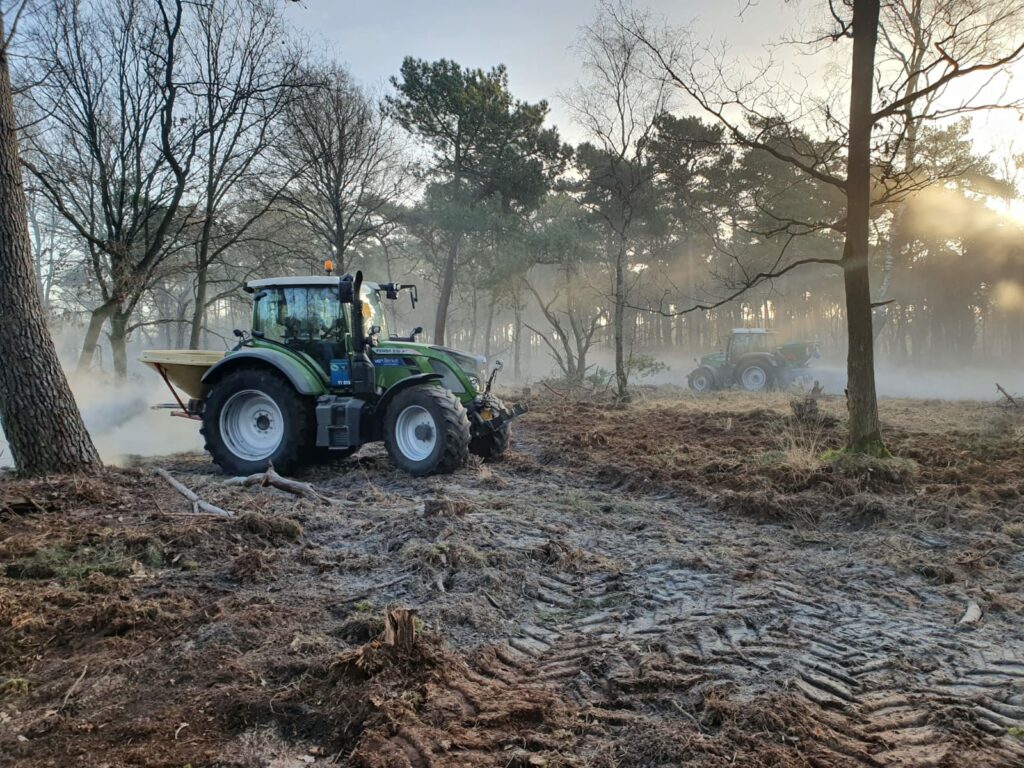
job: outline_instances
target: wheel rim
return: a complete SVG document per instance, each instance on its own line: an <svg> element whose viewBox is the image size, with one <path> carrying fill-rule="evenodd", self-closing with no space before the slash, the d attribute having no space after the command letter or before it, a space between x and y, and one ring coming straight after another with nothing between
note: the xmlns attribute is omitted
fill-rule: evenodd
<svg viewBox="0 0 1024 768"><path fill-rule="evenodd" d="M398 416L395 426L395 436L397 447L405 457L412 461L423 461L431 455L437 442L437 428L433 417L424 407L416 405L412 405L404 409Z"/></svg>
<svg viewBox="0 0 1024 768"><path fill-rule="evenodd" d="M219 422L221 436L226 446L235 456L248 461L259 461L271 457L280 445L284 435L284 422L280 409L272 398L257 390L242 390L231 396L221 410Z"/></svg>
<svg viewBox="0 0 1024 768"><path fill-rule="evenodd" d="M692 387L695 391L700 392L706 391L709 387L708 377L704 374L698 374L692 378Z"/></svg>
<svg viewBox="0 0 1024 768"><path fill-rule="evenodd" d="M742 375L742 382L745 389L754 391L763 389L767 382L767 374L761 367L753 366L744 371Z"/></svg>

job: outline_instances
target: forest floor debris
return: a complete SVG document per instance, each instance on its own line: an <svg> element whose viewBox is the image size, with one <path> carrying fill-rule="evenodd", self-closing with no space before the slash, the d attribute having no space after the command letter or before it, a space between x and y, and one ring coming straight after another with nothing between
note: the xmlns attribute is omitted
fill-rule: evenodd
<svg viewBox="0 0 1024 768"><path fill-rule="evenodd" d="M237 513L233 518L183 514L190 503L144 468L107 471L100 477L5 481L0 489L0 761L31 768L81 763L115 766L591 766L803 766L1024 765L1024 551L1024 420L1012 409L977 403L882 401L882 416L896 462L858 462L842 455L843 402L825 397L798 419L785 396L726 393L700 398L655 392L625 409L594 401L537 401L504 462L471 465L450 477L414 479L394 470L379 447L306 473L316 497L229 485L203 455L153 459L208 503ZM386 620L397 606L412 609L404 618L403 642L386 643Z"/></svg>

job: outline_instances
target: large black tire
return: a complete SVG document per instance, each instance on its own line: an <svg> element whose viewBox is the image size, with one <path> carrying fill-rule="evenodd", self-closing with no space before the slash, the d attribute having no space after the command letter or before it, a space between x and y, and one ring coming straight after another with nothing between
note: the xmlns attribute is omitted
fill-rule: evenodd
<svg viewBox="0 0 1024 768"><path fill-rule="evenodd" d="M255 367L245 367L230 372L214 382L206 399L201 432L205 439L205 447L217 465L230 475L248 475L266 470L270 463L281 473L291 473L309 464L313 453L315 430L315 414L312 400L298 393L287 379L267 369ZM274 434L280 434L279 442L274 443ZM246 444L255 449L246 452ZM252 438L247 444L244 436Z"/></svg>
<svg viewBox="0 0 1024 768"><path fill-rule="evenodd" d="M715 379L714 374L711 369L705 366L701 366L689 374L688 381L690 389L701 394L715 389Z"/></svg>
<svg viewBox="0 0 1024 768"><path fill-rule="evenodd" d="M450 473L462 467L468 458L470 439L470 423L465 409L459 400L448 390L432 385L412 386L397 394L388 407L384 423L384 444L394 465L413 476Z"/></svg>
<svg viewBox="0 0 1024 768"><path fill-rule="evenodd" d="M472 438L469 448L470 452L486 460L498 459L507 449L510 443L511 427L510 423L505 423L499 429L478 435Z"/></svg>
<svg viewBox="0 0 1024 768"><path fill-rule="evenodd" d="M744 390L752 392L766 391L772 388L774 384L774 378L772 369L766 363L754 362L753 363L741 364L737 378L738 383Z"/></svg>

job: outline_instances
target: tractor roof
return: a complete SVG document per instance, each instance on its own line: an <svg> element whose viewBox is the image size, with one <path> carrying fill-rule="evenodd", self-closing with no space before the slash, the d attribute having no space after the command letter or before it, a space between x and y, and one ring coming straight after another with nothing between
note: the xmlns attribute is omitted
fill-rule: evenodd
<svg viewBox="0 0 1024 768"><path fill-rule="evenodd" d="M769 334L774 332L764 328L732 328L732 334Z"/></svg>
<svg viewBox="0 0 1024 768"><path fill-rule="evenodd" d="M343 277L331 275L321 275L319 276L295 276L264 278L250 281L246 283L247 290L252 291L262 288L273 287L316 286L338 286ZM364 285L371 289L375 289L379 286L376 282L364 281Z"/></svg>

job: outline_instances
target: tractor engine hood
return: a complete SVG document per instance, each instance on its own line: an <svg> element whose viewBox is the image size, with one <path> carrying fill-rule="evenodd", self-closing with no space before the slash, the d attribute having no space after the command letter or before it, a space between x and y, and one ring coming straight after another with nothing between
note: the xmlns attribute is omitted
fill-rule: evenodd
<svg viewBox="0 0 1024 768"><path fill-rule="evenodd" d="M429 348L435 351L444 353L452 359L462 371L471 376L481 376L482 368L486 365L487 357L476 355L466 352L438 345L430 345Z"/></svg>
<svg viewBox="0 0 1024 768"><path fill-rule="evenodd" d="M726 361L726 354L723 352L716 352L702 355L698 364L716 368L724 366Z"/></svg>

